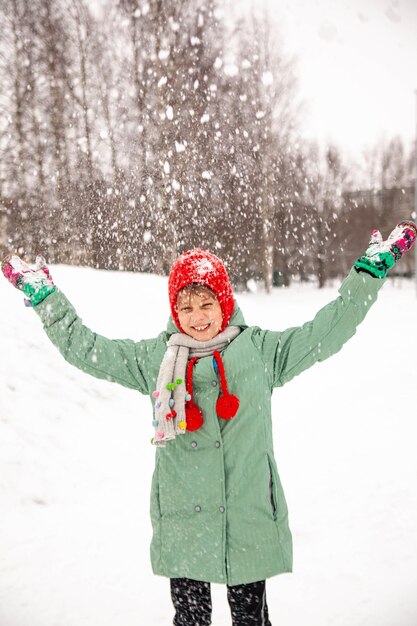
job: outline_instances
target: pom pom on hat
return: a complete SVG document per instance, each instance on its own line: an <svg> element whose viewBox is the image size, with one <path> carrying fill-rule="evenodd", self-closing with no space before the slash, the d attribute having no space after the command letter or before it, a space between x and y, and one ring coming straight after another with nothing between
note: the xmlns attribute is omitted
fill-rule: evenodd
<svg viewBox="0 0 417 626"><path fill-rule="evenodd" d="M179 322L176 305L178 293L186 286L193 283L209 287L216 295L222 311L223 317L221 332L225 329L229 322L233 312L234 306L234 301L232 289L228 274L222 261L212 253L196 248L182 254L173 264L170 272L168 284L170 307L173 320L179 330L182 330Z"/></svg>

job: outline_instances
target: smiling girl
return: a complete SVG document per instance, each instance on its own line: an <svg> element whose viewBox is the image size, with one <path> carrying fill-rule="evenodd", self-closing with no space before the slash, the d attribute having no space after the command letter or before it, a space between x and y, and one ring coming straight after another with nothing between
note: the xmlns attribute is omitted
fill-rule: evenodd
<svg viewBox="0 0 417 626"><path fill-rule="evenodd" d="M208 341L217 335L220 331L222 325L223 317L222 310L214 292L209 288L196 284L191 284L180 291L178 295L177 304L178 317L181 327L186 334L199 341Z"/></svg>
<svg viewBox="0 0 417 626"><path fill-rule="evenodd" d="M156 455L151 494L151 516L153 528L151 559L154 573L169 578L175 614L173 623L177 626L211 625L210 582L226 584L233 626L270 625L264 579L292 570L292 541L288 523L288 511L274 456L272 434L271 393L314 364L335 354L354 333L374 302L388 269L414 244L417 230L413 222L402 222L386 241L375 231L365 255L358 260L339 289L339 296L319 311L311 322L279 332L247 325L235 300L229 278L223 263L210 252L195 249L182 254L172 266L168 282L171 316L166 330L155 338L140 341L108 339L93 332L85 326L67 299L55 286L44 262L40 259L34 272L16 256L9 256L2 264L3 273L12 284L22 290L40 318L47 334L68 362L96 377L119 383L149 396L153 406L153 423Z"/></svg>

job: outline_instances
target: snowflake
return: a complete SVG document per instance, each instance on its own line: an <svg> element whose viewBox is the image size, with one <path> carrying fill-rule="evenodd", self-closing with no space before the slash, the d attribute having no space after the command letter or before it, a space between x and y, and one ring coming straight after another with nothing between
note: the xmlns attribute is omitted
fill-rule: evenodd
<svg viewBox="0 0 417 626"><path fill-rule="evenodd" d="M205 275L213 271L213 266L211 262L207 259L202 259L197 262L196 269L197 274L201 276Z"/></svg>

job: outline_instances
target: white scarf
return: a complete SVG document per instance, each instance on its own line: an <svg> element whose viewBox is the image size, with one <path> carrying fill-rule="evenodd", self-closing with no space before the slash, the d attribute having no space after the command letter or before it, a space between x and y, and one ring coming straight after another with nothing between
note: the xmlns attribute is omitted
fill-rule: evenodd
<svg viewBox="0 0 417 626"><path fill-rule="evenodd" d="M227 326L225 330L210 340L205 342L196 340L184 333L173 334L167 343L167 349L160 367L157 383L157 388L152 394L156 401L154 415L155 436L151 442L158 447L165 447L167 441L173 439L178 435L186 433L186 424L185 403L191 399L186 390L186 372L188 360L194 357L204 357L213 355L214 351L223 350L240 332L240 328L236 326Z"/></svg>

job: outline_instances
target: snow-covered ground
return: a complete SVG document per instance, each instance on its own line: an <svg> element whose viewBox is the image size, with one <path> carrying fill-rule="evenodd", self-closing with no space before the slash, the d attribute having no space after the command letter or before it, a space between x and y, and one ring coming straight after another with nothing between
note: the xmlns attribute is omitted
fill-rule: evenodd
<svg viewBox="0 0 417 626"><path fill-rule="evenodd" d="M0 626L165 626L173 622L168 580L152 574L148 553L151 531L148 502L154 453L149 399L134 392L88 376L67 365L43 333L38 317L23 305L21 295L0 280ZM294 574L270 578L266 587L273 626L417 626L417 414L416 407L417 363L417 300L412 284L387 285L354 338L333 358L316 366L274 393L274 435L277 460L288 501L295 548ZM169 318L165 278L58 266L51 268L56 282L72 301L85 322L96 331L111 337L140 339L157 335ZM317 309L337 295L337 286L320 291L306 285L276 291L269 297L262 293L237 296L248 323L281 330L311 318ZM213 625L231 625L225 587L213 584Z"/></svg>

